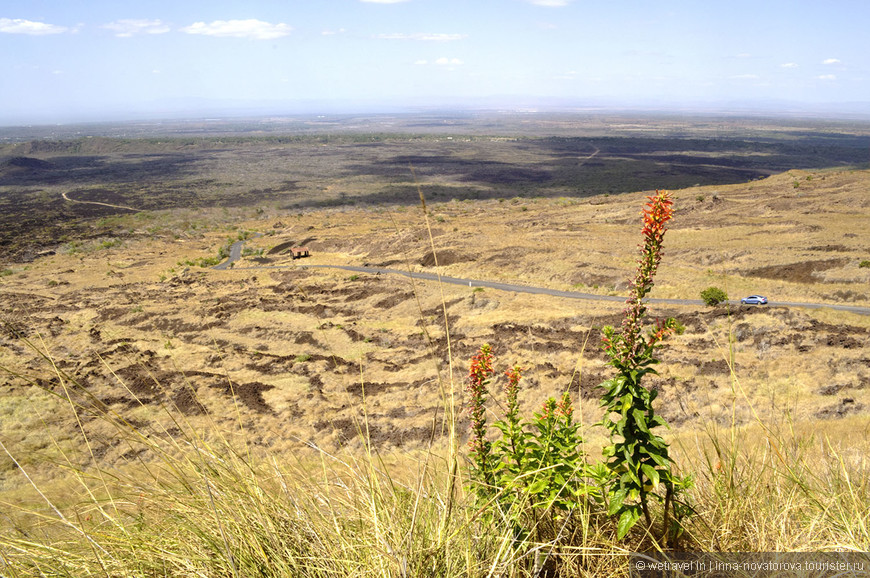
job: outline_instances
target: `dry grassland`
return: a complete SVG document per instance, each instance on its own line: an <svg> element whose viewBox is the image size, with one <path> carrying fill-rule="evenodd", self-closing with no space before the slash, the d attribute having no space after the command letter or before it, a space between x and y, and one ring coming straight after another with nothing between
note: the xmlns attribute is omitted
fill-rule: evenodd
<svg viewBox="0 0 870 578"><path fill-rule="evenodd" d="M42 462L56 444L76 446L75 416L63 408L61 372L88 391L79 401L104 407L161 436L178 431L161 406L193 424L210 421L249 432L250 442L276 452L299 450L312 443L325 448L358 447L365 416L369 436L376 447L415 452L444 428L444 397L454 395L461 406L467 360L482 343L491 343L503 368L516 362L530 368L521 401L528 411L567 388L580 392L582 417L588 425L598 418L596 385L611 376L600 348L600 326L620 323L619 302L583 301L415 281L402 276L356 274L314 265L369 265L610 295L623 295L634 264L641 193L576 200L523 198L428 204L428 222L439 265L435 268L426 219L419 207L322 209L290 213L268 206L212 213L210 218L264 235L247 240L246 248L264 250L260 257L247 257L230 270L216 271L178 263L215 254L227 237L227 225L184 230L184 223L208 221L209 213L169 212L158 218L164 230L183 231L179 238L144 232L118 246L94 245L12 268L2 281L4 332L0 341L0 364L3 368L2 434L9 443L25 449L25 461ZM767 308L655 305L652 315L677 317L687 328L665 348L659 376L651 381L660 391L658 407L680 438L707 426L792 421L807 430L849 437L848 422L867 435L866 415L870 409L870 317L841 312L775 306L778 300L870 305L870 269L858 267L870 254L870 173L859 171L793 171L750 184L692 188L675 192L677 209L653 297L695 299L706 286L719 285L735 298L752 293L766 294L774 303ZM95 420L83 419L95 455L108 463L124 463L138 457ZM296 242L309 246L314 256L299 262L271 249ZM8 458L0 456L0 479L6 489L18 483ZM48 440L49 431L67 432L64 439ZM591 427L587 435L594 446L601 434Z"/></svg>
<svg viewBox="0 0 870 578"><path fill-rule="evenodd" d="M528 368L519 399L526 415L569 387L591 460L604 444L597 385L613 375L601 348L601 326L621 323L620 300L578 300L410 279L402 275L358 273L324 266L364 265L583 292L611 298L625 294L634 269L643 192L581 199L520 197L407 206L291 209L273 202L222 209L178 209L109 217L94 226L95 235L26 264L10 263L0 277L0 505L0 573L15 575L355 575L539 576L538 551L558 546L548 565L567 577L625 575L625 551L649 547L641 529L620 541L606 516L576 509L572 535L511 543L513 529L486 518L461 483L452 487L448 430L451 407L456 407L461 461L468 428L465 381L469 357L485 342L495 349L497 372L517 362ZM660 392L654 407L672 425L666 436L678 469L695 477L683 546L707 551L866 551L870 392L870 315L776 304L793 301L870 307L870 228L870 171L793 171L742 185L696 187L675 192L677 210L651 297L695 300L707 285L721 286L734 298L760 292L772 300L768 307L650 304L652 317L674 316L686 328L661 349L659 373L646 381ZM225 271L191 265L245 236L245 257ZM293 261L286 250L299 244L311 248L312 257ZM491 418L500 414L501 381L494 382ZM107 227L130 231L122 240L98 236ZM434 186L423 174L420 185L424 194Z"/></svg>

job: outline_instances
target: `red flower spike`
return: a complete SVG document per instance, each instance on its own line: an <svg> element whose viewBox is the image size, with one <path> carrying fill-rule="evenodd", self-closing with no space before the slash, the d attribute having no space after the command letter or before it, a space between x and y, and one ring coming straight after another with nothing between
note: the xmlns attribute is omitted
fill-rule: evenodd
<svg viewBox="0 0 870 578"><path fill-rule="evenodd" d="M480 347L479 353L474 355L471 360L469 374L469 383L467 388L471 396L469 412L471 420L472 437L470 441L471 451L484 464L489 451L490 443L485 439L486 431L485 403L488 394L487 385L493 372L492 361L493 356L491 346L486 344Z"/></svg>
<svg viewBox="0 0 870 578"><path fill-rule="evenodd" d="M614 359L622 365L631 365L646 344L641 334L641 321L646 311L642 301L652 288L654 276L662 255L662 245L667 223L673 217L673 201L668 191L657 191L654 196L647 197L649 201L642 212L644 241L641 246L641 253L635 277L631 282L632 293L627 303L619 338L616 342L606 341L604 346Z"/></svg>

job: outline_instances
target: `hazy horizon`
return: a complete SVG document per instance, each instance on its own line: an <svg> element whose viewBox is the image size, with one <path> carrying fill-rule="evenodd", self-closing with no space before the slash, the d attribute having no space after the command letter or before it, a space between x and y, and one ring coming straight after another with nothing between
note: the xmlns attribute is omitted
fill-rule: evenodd
<svg viewBox="0 0 870 578"><path fill-rule="evenodd" d="M196 99L155 102L153 107L146 110L130 111L121 107L114 109L67 111L10 119L0 114L0 128L35 126L62 126L104 123L217 120L230 122L245 119L289 118L293 117L458 114L490 113L499 114L616 114L662 116L672 115L710 117L756 116L774 118L818 119L870 121L870 102L824 103L809 105L804 103L783 101L706 103L702 102L668 103L660 102L633 103L629 102L555 102L551 99L530 97L505 99L445 99L440 102L405 103L399 102L350 102L346 101L274 102L265 101L229 102L216 99Z"/></svg>

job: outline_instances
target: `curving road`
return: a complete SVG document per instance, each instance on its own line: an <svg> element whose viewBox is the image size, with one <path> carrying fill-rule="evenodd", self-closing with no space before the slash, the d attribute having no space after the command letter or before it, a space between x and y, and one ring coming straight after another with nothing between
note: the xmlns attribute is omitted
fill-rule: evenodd
<svg viewBox="0 0 870 578"><path fill-rule="evenodd" d="M237 261L241 258L241 254L244 241L237 241L231 245L229 256L227 260L211 268L213 269L218 270L225 270L229 268Z"/></svg>
<svg viewBox="0 0 870 578"><path fill-rule="evenodd" d="M238 270L314 268L335 269L358 273L379 275L384 274L394 274L422 280L439 282L470 287L480 287L512 292L545 295L573 299L617 302L624 303L627 297L622 296L612 296L560 290L532 286L438 275L434 273L366 266L334 265L260 265L240 268ZM770 301L768 306L795 307L814 309L830 309L865 315L870 315L870 307L833 304L794 302L787 301L777 302ZM651 298L644 301L650 304L685 305L693 305L704 306L704 302L700 300ZM238 241L231 246L230 259L212 268L219 270L226 270L239 259L244 241ZM726 303L730 306L741 306L740 300L731 300Z"/></svg>

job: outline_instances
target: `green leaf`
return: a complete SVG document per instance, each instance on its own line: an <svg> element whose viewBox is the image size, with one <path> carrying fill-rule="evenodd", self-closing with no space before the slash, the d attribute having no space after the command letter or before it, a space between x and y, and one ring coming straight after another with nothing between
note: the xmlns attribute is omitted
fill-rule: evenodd
<svg viewBox="0 0 870 578"><path fill-rule="evenodd" d="M655 490L659 484L660 478L658 471L649 464L642 464L641 469L644 474L651 482L653 486L653 490Z"/></svg>
<svg viewBox="0 0 870 578"><path fill-rule="evenodd" d="M627 489L621 489L611 494L610 500L611 499L608 510L608 515L614 515L621 509L626 498L627 493Z"/></svg>
<svg viewBox="0 0 870 578"><path fill-rule="evenodd" d="M667 427L668 427L668 425L666 421L661 417L657 415L652 418L652 419L650 423L650 427L661 425Z"/></svg>
<svg viewBox="0 0 870 578"><path fill-rule="evenodd" d="M632 398L631 394L626 394L621 398L622 403L622 407L621 414L626 415L632 403Z"/></svg>
<svg viewBox="0 0 870 578"><path fill-rule="evenodd" d="M538 494L542 493L545 489L547 485L547 480L544 478L537 480L527 487L527 492L531 494Z"/></svg>
<svg viewBox="0 0 870 578"><path fill-rule="evenodd" d="M645 448L643 452L651 457L656 464L663 467L667 467L670 462L669 458L661 454L661 450L657 449L653 449Z"/></svg>
<svg viewBox="0 0 870 578"><path fill-rule="evenodd" d="M631 486L640 487L640 481L632 470L626 470L620 477L620 483L625 486Z"/></svg>
<svg viewBox="0 0 870 578"><path fill-rule="evenodd" d="M634 509L626 509L620 517L617 528L618 532L618 538L622 540L639 518L639 513Z"/></svg>
<svg viewBox="0 0 870 578"><path fill-rule="evenodd" d="M611 393L614 397L620 396L625 383L625 379L620 377L616 377L609 381L609 386Z"/></svg>
<svg viewBox="0 0 870 578"><path fill-rule="evenodd" d="M643 411L637 408L635 408L632 413L633 416L638 428L643 432L649 434L649 430L646 423L646 417Z"/></svg>

